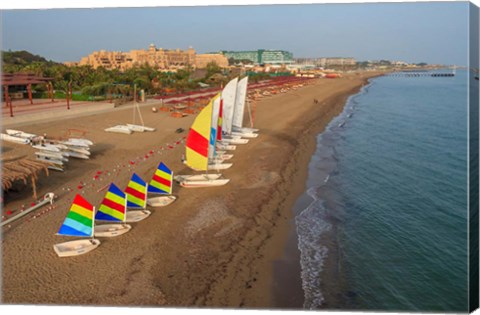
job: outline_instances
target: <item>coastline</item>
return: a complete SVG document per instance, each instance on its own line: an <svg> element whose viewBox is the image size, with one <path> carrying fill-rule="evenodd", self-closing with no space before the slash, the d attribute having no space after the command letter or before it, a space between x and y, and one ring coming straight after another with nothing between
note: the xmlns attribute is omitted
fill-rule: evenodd
<svg viewBox="0 0 480 315"><path fill-rule="evenodd" d="M132 169L146 179L161 159L179 175L189 172L179 161L185 146L174 130L179 127L188 130L194 115L181 120L148 113L149 108L142 108L146 126L158 127L156 133L129 136L108 134L94 130L89 134L96 143L94 160L86 162L73 161L67 174L52 174L51 178L40 182L39 195L56 188L60 196L55 210L29 222L21 222L3 233L3 283L2 302L10 304L33 304L131 306L202 306L215 307L274 308L272 284L274 279L272 263L282 257L294 217L292 206L304 190L308 170L307 166L316 146L316 137L343 108L348 97L358 91L368 78L379 75L378 73L365 73L360 75L352 74L340 79L330 80L320 79L316 83L288 93L259 100L256 114L256 127L260 129L260 137L236 149L232 168L222 173L232 181L227 186L202 190L189 190L174 186L178 201L168 207L155 209L149 219L134 225L130 233L117 239L104 239L100 248L89 254L70 260L58 259L50 246L61 241L60 237L54 235L62 221L72 195L61 189L76 186L96 171L115 166L117 172L111 176L122 186L127 182ZM57 124L39 124L24 129L28 132L54 134L66 126L99 126L129 119L130 111L123 110L110 114L62 121ZM122 163L151 149L160 151L131 166ZM104 195L95 193L100 183L84 195L97 204ZM74 286L65 283L64 279L74 282ZM23 200L15 200L12 205L20 204ZM313 104L313 98L317 98L320 104ZM165 152L165 144L173 147ZM112 178L106 178L103 186Z"/></svg>

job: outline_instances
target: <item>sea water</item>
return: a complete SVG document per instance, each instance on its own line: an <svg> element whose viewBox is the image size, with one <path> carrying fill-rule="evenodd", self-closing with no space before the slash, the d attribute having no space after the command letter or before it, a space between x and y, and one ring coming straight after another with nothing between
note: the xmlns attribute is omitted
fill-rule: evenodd
<svg viewBox="0 0 480 315"><path fill-rule="evenodd" d="M429 77L385 76L373 79L361 92L349 99L342 114L335 118L317 139L317 149L310 163L306 195L312 202L295 217L300 255L302 285L304 292L304 307L311 309L325 307L329 308L400 311L466 311L468 295L467 248L467 169L468 141L467 72L458 70L455 77ZM325 290L334 287L337 280L340 293L333 298ZM335 255L334 264L325 264L329 255Z"/></svg>

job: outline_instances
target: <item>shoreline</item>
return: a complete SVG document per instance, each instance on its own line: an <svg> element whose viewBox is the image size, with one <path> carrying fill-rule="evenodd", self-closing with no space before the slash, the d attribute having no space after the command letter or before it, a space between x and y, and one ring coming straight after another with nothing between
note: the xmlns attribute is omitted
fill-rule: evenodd
<svg viewBox="0 0 480 315"><path fill-rule="evenodd" d="M298 238L295 221L295 217L308 207L313 200L306 192L307 186L307 180L309 176L309 165L317 149L317 137L324 132L332 120L342 113L350 97L359 93L372 77L365 79L361 85L353 87L350 91L337 95L331 99L324 101L333 105L328 114L326 121L320 119L319 115L314 117L307 128L304 143L305 150L298 159L297 163L299 171L294 182L294 185L302 188L300 193L292 193L290 225L290 229L283 252L282 256L285 262L276 272L278 277L286 279L279 281L279 286L291 288L291 284L292 278L291 273L296 273L297 276L293 279L296 285L295 289L298 291L294 293L294 300L291 296L291 292L282 292L281 289L274 293L279 307L284 308L303 309L304 295L303 289L297 285L302 285L300 259L301 254L298 248ZM334 264L330 261L323 271L330 270ZM328 296L336 296L339 292L328 292ZM325 238L333 243L337 242L326 235ZM337 255L328 255L327 258L333 258ZM330 277L330 283L334 278ZM287 299L290 297L291 302ZM321 309L328 309L326 307Z"/></svg>
<svg viewBox="0 0 480 315"><path fill-rule="evenodd" d="M307 166L315 148L317 135L343 108L346 99L356 87L362 87L363 81L379 73L361 73L334 80L321 79L296 91L261 99L258 103L256 114L256 127L260 129L260 136L234 151L233 168L221 172L232 181L226 186L193 190L173 185L177 201L168 207L153 209L149 219L135 224L127 235L112 239L103 239L100 247L94 252L71 259L59 259L53 252L52 245L67 239L55 235L64 218L74 193L80 192L93 204L98 204L104 195L95 191L112 180L122 187L133 171L147 180L161 159L178 175L190 172L181 162L186 134L176 134L175 130L180 127L188 130L195 115L180 119L150 113L148 107L141 108L146 126L157 127L157 132L127 135L105 133L101 127L129 121L131 113L124 110L103 114L29 126L24 131L40 134L59 135L64 128L88 128L87 137L95 142L92 161L69 161L68 172L61 174L53 174L39 181L39 196L53 189L59 196L54 209L34 218L29 217L3 232L3 283L2 302L9 304L136 306L274 308L272 292L273 263L282 257L293 217L292 206L303 191L308 170ZM13 195L12 207L30 201L29 191ZM92 173L103 171L98 183L92 180ZM76 189L79 182L85 184L84 190ZM319 104L313 105L312 98L320 99ZM315 114L305 118L315 108ZM28 148L22 148L26 153L31 154Z"/></svg>

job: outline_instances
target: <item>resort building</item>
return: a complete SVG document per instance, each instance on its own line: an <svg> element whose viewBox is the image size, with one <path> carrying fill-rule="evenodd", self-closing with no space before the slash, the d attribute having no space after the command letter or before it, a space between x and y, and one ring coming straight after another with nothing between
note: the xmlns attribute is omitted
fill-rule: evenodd
<svg viewBox="0 0 480 315"><path fill-rule="evenodd" d="M227 59L233 59L236 61L248 60L257 65L260 64L289 64L293 63L293 54L287 51L279 50L268 50L261 49L254 51L220 51Z"/></svg>
<svg viewBox="0 0 480 315"><path fill-rule="evenodd" d="M212 62L216 63L219 67L224 68L228 67L228 58L221 54L197 54L195 58L195 67L199 69L203 69L207 67L208 64Z"/></svg>
<svg viewBox="0 0 480 315"><path fill-rule="evenodd" d="M350 57L346 58L342 57L325 57L317 59L317 64L323 68L327 68L331 66L353 66L357 63L355 59Z"/></svg>
<svg viewBox="0 0 480 315"><path fill-rule="evenodd" d="M152 43L147 50L132 50L128 52L105 51L105 50L96 51L89 55L81 59L78 65L90 65L95 69L99 67L103 67L107 69L118 69L122 71L136 66L140 66L146 64L152 67L160 69L169 69L169 70L182 68L189 66L196 68L205 68L208 63L215 62L221 67L228 67L228 59L220 54L211 54L197 55L194 49L190 47L186 50L174 49L176 50L167 50L162 48L158 48ZM72 62L66 62L65 65L72 65L77 64Z"/></svg>

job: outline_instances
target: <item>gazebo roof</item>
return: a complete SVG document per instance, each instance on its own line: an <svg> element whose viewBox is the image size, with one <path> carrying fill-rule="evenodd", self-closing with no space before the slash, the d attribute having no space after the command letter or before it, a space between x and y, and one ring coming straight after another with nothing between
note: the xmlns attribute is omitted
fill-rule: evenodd
<svg viewBox="0 0 480 315"><path fill-rule="evenodd" d="M2 76L1 81L1 85L3 86L26 85L31 84L35 84L46 83L53 80L53 78L49 77L38 76L34 74L30 73L16 73L12 74L8 73L3 73Z"/></svg>

